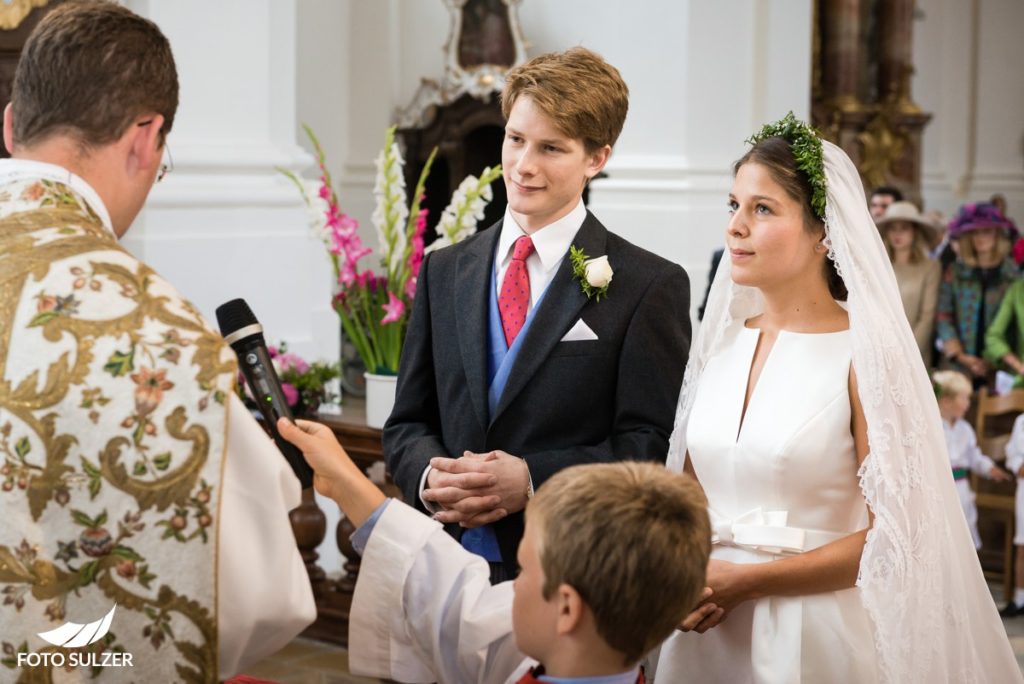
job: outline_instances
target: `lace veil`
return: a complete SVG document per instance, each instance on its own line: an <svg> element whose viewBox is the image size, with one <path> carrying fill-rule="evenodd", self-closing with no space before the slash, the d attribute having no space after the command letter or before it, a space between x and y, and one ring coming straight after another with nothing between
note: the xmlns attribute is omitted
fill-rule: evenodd
<svg viewBox="0 0 1024 684"><path fill-rule="evenodd" d="M868 426L869 454L859 471L860 488L875 517L862 555L857 583L862 601L873 622L880 672L885 682L1006 682L1023 680L983 576L952 480L942 428L930 380L906 318L890 261L868 209L858 172L847 155L835 145L823 141L827 197L825 228L829 254L848 287L853 364ZM721 343L722 335L732 322L760 314L764 302L758 290L732 283L730 261L726 256L719 267L685 375L668 456L668 467L681 471L685 461L687 420L704 366Z"/></svg>

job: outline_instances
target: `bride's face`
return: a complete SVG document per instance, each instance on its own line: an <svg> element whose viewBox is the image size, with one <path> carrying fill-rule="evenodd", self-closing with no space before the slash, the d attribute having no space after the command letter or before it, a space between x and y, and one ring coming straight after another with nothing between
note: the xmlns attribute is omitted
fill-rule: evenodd
<svg viewBox="0 0 1024 684"><path fill-rule="evenodd" d="M767 167L755 162L746 162L737 172L729 198L730 218L726 232L726 242L731 259L733 281L741 285L770 289L816 277L824 279L822 264L826 254L820 236L806 227L804 208L775 181Z"/></svg>

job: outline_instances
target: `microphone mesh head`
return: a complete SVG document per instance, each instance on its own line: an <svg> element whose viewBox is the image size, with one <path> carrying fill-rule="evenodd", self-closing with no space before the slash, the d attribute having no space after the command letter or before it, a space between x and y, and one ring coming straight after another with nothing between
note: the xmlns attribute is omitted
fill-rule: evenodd
<svg viewBox="0 0 1024 684"><path fill-rule="evenodd" d="M238 298L224 303L216 309L216 315L221 335L227 337L236 331L248 326L258 324L257 319L244 299Z"/></svg>

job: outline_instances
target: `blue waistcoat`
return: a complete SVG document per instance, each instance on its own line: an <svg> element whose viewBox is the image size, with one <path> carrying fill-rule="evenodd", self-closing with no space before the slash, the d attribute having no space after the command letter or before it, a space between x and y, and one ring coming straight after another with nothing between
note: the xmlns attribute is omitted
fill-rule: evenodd
<svg viewBox="0 0 1024 684"><path fill-rule="evenodd" d="M510 348L506 343L498 303L496 280L498 261L496 256L489 281L488 334L488 396L489 420L493 417L509 377L511 370L520 351L534 317L546 293L546 289L540 293L535 306L529 311L523 326ZM463 547L472 552L482 556L489 562L501 562L502 560L496 536L491 525L486 525L481 527L468 529L462 535L461 539Z"/></svg>

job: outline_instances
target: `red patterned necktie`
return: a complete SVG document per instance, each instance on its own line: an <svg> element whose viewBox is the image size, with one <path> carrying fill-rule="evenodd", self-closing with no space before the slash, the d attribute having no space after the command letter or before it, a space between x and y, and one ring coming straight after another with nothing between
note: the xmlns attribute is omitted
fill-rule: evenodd
<svg viewBox="0 0 1024 684"><path fill-rule="evenodd" d="M537 678L545 673L542 666L538 666L530 669L516 684L542 684ZM644 684L645 679L642 668L638 675L637 684Z"/></svg>
<svg viewBox="0 0 1024 684"><path fill-rule="evenodd" d="M498 301L500 316L507 345L511 347L525 322L530 304L530 287L529 276L525 261L535 249L530 236L521 236L514 244L512 259L504 276Z"/></svg>

